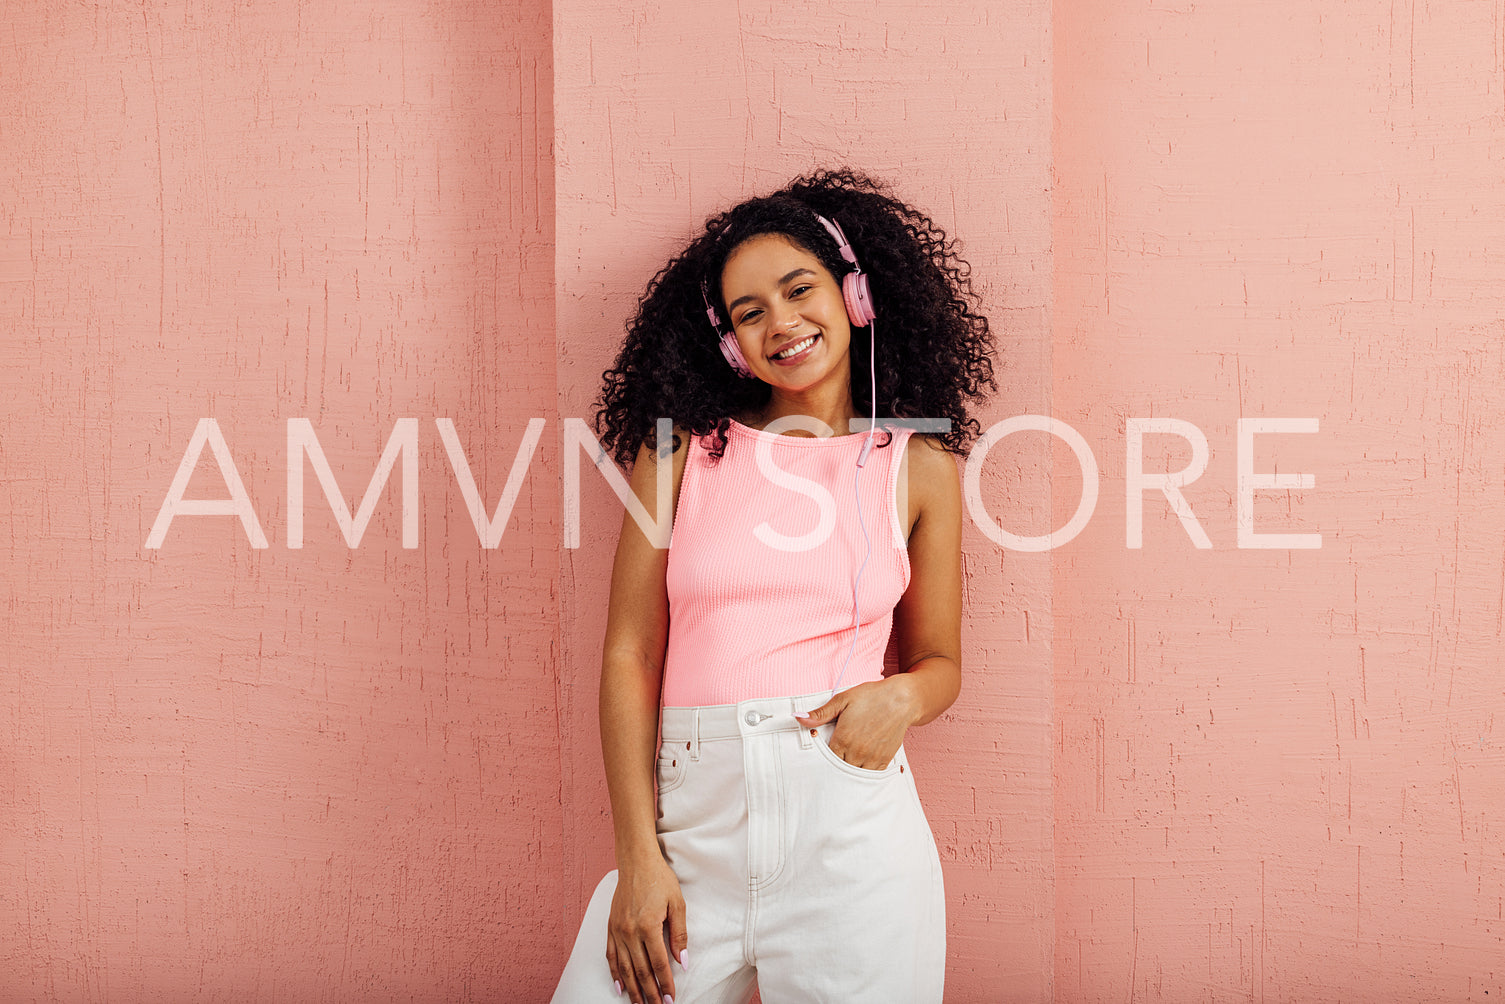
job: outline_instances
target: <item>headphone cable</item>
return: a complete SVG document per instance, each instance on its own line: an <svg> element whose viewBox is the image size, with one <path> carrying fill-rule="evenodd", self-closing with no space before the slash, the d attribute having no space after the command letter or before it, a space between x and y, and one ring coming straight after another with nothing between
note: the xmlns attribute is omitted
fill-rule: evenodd
<svg viewBox="0 0 1505 1004"><path fill-rule="evenodd" d="M863 516L859 480L860 470L865 464L873 445L873 438L876 432L876 404L877 392L875 370L876 321L869 321L870 340L869 362L870 366L871 414L868 432L853 473L854 495L859 524L865 542L865 554L855 574L852 587L853 603L853 634L847 655L831 689L833 696L837 691L854 654L860 631L859 587L863 572L871 555L871 542Z"/></svg>

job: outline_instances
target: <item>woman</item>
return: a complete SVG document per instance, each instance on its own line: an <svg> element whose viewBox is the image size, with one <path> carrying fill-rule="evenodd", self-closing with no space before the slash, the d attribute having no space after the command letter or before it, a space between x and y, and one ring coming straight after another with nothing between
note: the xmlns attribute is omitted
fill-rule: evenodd
<svg viewBox="0 0 1505 1004"><path fill-rule="evenodd" d="M558 1003L628 998L637 1004L746 1001L756 984L764 1001L940 1001L944 968L944 908L939 861L901 745L907 728L930 721L952 704L960 685L960 491L954 458L980 431L966 406L994 386L989 322L976 311L965 265L939 227L868 178L845 170L816 173L720 215L651 281L600 399L603 442L633 470L631 484L648 513L655 513L665 464L674 512L672 546L656 547L633 518L625 516L613 570L600 691L601 736L613 814L618 868L598 886L555 998ZM897 673L883 674L889 627L896 627ZM673 416L673 442L656 442L658 417ZM925 421L945 427L935 435L912 434Z"/></svg>

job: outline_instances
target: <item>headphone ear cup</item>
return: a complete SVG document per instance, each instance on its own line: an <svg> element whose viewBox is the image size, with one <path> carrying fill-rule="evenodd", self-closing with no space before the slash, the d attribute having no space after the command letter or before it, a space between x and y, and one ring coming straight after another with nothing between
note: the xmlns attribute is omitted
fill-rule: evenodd
<svg viewBox="0 0 1505 1004"><path fill-rule="evenodd" d="M735 336L730 331L722 334L719 344L723 355L730 366L742 377L749 377L753 375L741 351Z"/></svg>
<svg viewBox="0 0 1505 1004"><path fill-rule="evenodd" d="M871 293L867 275L860 272L850 272L844 277L842 285L843 297L849 320L854 327L866 327L875 319L876 314L872 304Z"/></svg>

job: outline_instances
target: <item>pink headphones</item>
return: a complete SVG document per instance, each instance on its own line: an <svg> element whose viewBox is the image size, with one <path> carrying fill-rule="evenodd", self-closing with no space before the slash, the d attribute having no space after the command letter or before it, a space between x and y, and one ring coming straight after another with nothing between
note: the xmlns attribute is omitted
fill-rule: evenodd
<svg viewBox="0 0 1505 1004"><path fill-rule="evenodd" d="M838 224L818 214L813 214L836 242L842 258L853 266L853 270L844 276L842 282L843 299L850 323L855 327L869 326L876 318L872 302L868 276L862 271L854 251ZM733 332L722 327L717 312L710 302L707 283L702 279L701 290L709 321L718 335L721 351L727 361L740 376L751 377L752 373L745 360Z"/></svg>

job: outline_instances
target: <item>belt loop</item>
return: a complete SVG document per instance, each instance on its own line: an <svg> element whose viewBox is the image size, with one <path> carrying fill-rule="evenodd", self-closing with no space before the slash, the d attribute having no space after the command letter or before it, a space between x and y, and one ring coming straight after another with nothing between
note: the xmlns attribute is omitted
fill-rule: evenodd
<svg viewBox="0 0 1505 1004"><path fill-rule="evenodd" d="M689 746L689 753L691 761L698 761L700 752L700 709L697 707L692 710L691 735Z"/></svg>
<svg viewBox="0 0 1505 1004"><path fill-rule="evenodd" d="M798 728L799 741L801 749L809 749L813 747L813 743L812 730L802 726ZM799 707L802 701L794 700L791 703L791 711L793 715L798 715L809 709Z"/></svg>

